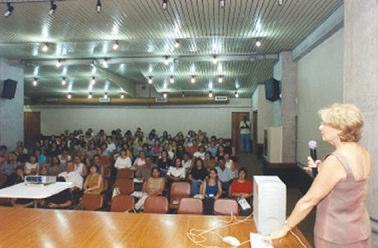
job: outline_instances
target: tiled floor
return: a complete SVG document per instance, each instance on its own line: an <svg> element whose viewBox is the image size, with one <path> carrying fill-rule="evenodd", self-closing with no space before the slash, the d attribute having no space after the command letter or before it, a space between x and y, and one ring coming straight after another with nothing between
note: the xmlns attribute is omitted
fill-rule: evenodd
<svg viewBox="0 0 378 248"><path fill-rule="evenodd" d="M262 161L257 159L255 155L249 154L240 154L239 159L239 163L238 161L239 166L247 168L248 176L252 178L252 176L257 175L262 175ZM303 233L308 241L312 244L313 242L313 230L315 218L315 214L313 210L308 217L299 225L299 228ZM289 215L293 209L296 203L302 196L301 192L296 188L287 188L287 210Z"/></svg>

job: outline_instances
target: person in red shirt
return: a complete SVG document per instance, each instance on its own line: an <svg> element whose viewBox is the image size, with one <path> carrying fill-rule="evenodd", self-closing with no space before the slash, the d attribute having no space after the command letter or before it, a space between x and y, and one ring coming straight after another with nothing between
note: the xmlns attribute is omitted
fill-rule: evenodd
<svg viewBox="0 0 378 248"><path fill-rule="evenodd" d="M253 188L252 183L251 181L247 179L247 173L246 169L242 167L242 168L239 169L238 173L239 177L233 181L230 187L230 197L238 199L237 200L237 201L243 198L247 200L247 202L251 203L251 198L253 194ZM249 214L251 210L252 209L244 210L241 209L240 214L241 215L249 215Z"/></svg>

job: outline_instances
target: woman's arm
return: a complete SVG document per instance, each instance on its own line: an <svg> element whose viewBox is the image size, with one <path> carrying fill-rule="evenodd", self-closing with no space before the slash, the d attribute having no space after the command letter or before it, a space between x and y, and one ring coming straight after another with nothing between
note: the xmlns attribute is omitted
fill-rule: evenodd
<svg viewBox="0 0 378 248"><path fill-rule="evenodd" d="M315 178L310 188L306 194L298 201L294 209L291 214L288 218L284 227L278 232L271 235L270 239L275 239L280 238L286 235L288 231L289 231L303 220L320 201L330 193L337 183L341 180L346 177L346 173L344 169L335 156L329 156L321 165L321 170L319 170L319 173Z"/></svg>
<svg viewBox="0 0 378 248"><path fill-rule="evenodd" d="M203 195L205 195L206 189L206 181L204 180L201 185L200 188L200 193Z"/></svg>
<svg viewBox="0 0 378 248"><path fill-rule="evenodd" d="M92 191L98 189L102 188L101 187L102 181L102 176L99 176L99 178L96 186L86 189L89 191Z"/></svg>

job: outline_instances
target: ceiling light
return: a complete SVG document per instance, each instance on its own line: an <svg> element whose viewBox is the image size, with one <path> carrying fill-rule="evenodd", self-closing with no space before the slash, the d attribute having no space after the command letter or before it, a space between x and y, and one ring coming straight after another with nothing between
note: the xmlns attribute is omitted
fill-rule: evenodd
<svg viewBox="0 0 378 248"><path fill-rule="evenodd" d="M7 4L7 8L4 14L5 17L7 17L11 16L14 10L14 8L9 1Z"/></svg>
<svg viewBox="0 0 378 248"><path fill-rule="evenodd" d="M107 92L105 92L104 97L104 99L108 99L108 95Z"/></svg>
<svg viewBox="0 0 378 248"><path fill-rule="evenodd" d="M56 67L59 68L62 64L62 60L60 59L58 59L56 63Z"/></svg>
<svg viewBox="0 0 378 248"><path fill-rule="evenodd" d="M185 94L183 90L182 95L182 97L185 97Z"/></svg>
<svg viewBox="0 0 378 248"><path fill-rule="evenodd" d="M212 62L213 64L217 64L218 63L218 59L217 56L214 55L213 58Z"/></svg>
<svg viewBox="0 0 378 248"><path fill-rule="evenodd" d="M54 2L54 1L49 2L51 3L51 6L49 11L49 15L52 16L55 12L57 8L57 6Z"/></svg>
<svg viewBox="0 0 378 248"><path fill-rule="evenodd" d="M95 65L96 60L95 62L94 58L91 62L91 66L94 67Z"/></svg>
<svg viewBox="0 0 378 248"><path fill-rule="evenodd" d="M191 78L191 82L193 85L196 81L196 77L193 75Z"/></svg>
<svg viewBox="0 0 378 248"><path fill-rule="evenodd" d="M100 13L102 9L102 7L101 0L97 0L96 9L97 13Z"/></svg>
<svg viewBox="0 0 378 248"><path fill-rule="evenodd" d="M223 83L223 78L225 78L221 75L219 75L218 78L218 83Z"/></svg>
<svg viewBox="0 0 378 248"><path fill-rule="evenodd" d="M72 97L71 93L68 93L67 96L68 99L71 99Z"/></svg>
<svg viewBox="0 0 378 248"><path fill-rule="evenodd" d="M180 43L177 39L175 42L175 48L179 48L181 44Z"/></svg>
<svg viewBox="0 0 378 248"><path fill-rule="evenodd" d="M238 98L239 98L239 94L238 91L235 91L235 97Z"/></svg>
<svg viewBox="0 0 378 248"><path fill-rule="evenodd" d="M167 93L163 93L163 98L166 99L167 97Z"/></svg>
<svg viewBox="0 0 378 248"><path fill-rule="evenodd" d="M119 46L119 42L118 41L114 41L114 42L112 46L113 51L114 50L118 50Z"/></svg>
<svg viewBox="0 0 378 248"><path fill-rule="evenodd" d="M124 94L121 94L120 97L122 99L126 98L125 97Z"/></svg>
<svg viewBox="0 0 378 248"><path fill-rule="evenodd" d="M62 77L61 84L63 86L67 85L66 84L66 77Z"/></svg>
<svg viewBox="0 0 378 248"><path fill-rule="evenodd" d="M213 96L213 95L212 91L209 91L209 98L212 98Z"/></svg>
<svg viewBox="0 0 378 248"><path fill-rule="evenodd" d="M93 96L91 92L88 94L88 99L92 99Z"/></svg>
<svg viewBox="0 0 378 248"><path fill-rule="evenodd" d="M108 61L105 57L102 61L102 66L106 68L108 67Z"/></svg>
<svg viewBox="0 0 378 248"><path fill-rule="evenodd" d="M278 0L278 5L281 6L283 5L283 0Z"/></svg>
<svg viewBox="0 0 378 248"><path fill-rule="evenodd" d="M255 47L261 47L262 44L260 40L257 40L255 45L257 46Z"/></svg>
<svg viewBox="0 0 378 248"><path fill-rule="evenodd" d="M90 81L90 84L93 85L96 83L96 78L93 76Z"/></svg>
<svg viewBox="0 0 378 248"><path fill-rule="evenodd" d="M173 84L175 80L173 75L171 76L170 77L170 83Z"/></svg>
<svg viewBox="0 0 378 248"><path fill-rule="evenodd" d="M168 1L169 0L162 0L162 7L165 11L167 9Z"/></svg>
<svg viewBox="0 0 378 248"><path fill-rule="evenodd" d="M38 78L34 78L33 81L33 86L37 86L38 84Z"/></svg>
<svg viewBox="0 0 378 248"><path fill-rule="evenodd" d="M49 47L47 43L44 43L42 46L42 50L41 48L42 52L46 53L49 49Z"/></svg>
<svg viewBox="0 0 378 248"><path fill-rule="evenodd" d="M220 7L223 7L221 8L225 7L225 0L220 0L219 3L220 3Z"/></svg>
<svg viewBox="0 0 378 248"><path fill-rule="evenodd" d="M164 62L165 65L168 65L170 62L170 57L168 56L166 56Z"/></svg>
<svg viewBox="0 0 378 248"><path fill-rule="evenodd" d="M153 78L154 77L150 76L148 78L148 84L152 84L153 82Z"/></svg>

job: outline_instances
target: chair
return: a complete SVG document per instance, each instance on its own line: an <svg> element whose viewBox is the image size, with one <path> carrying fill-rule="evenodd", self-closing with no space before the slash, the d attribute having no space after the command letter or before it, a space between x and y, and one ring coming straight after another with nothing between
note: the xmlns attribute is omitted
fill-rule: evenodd
<svg viewBox="0 0 378 248"><path fill-rule="evenodd" d="M168 201L166 197L162 196L148 196L144 203L144 213L167 213L168 211Z"/></svg>
<svg viewBox="0 0 378 248"><path fill-rule="evenodd" d="M180 201L178 209L178 213L181 214L202 214L203 212L203 203L201 199L189 198L182 198Z"/></svg>
<svg viewBox="0 0 378 248"><path fill-rule="evenodd" d="M116 178L118 179L122 178L123 179L129 179L134 177L134 171L130 169L118 169L117 172Z"/></svg>
<svg viewBox="0 0 378 248"><path fill-rule="evenodd" d="M83 210L97 210L103 207L103 196L99 194L84 194L82 200L82 204Z"/></svg>
<svg viewBox="0 0 378 248"><path fill-rule="evenodd" d="M113 197L111 201L111 212L123 212L131 210L134 208L135 202L134 197L126 195L118 195L114 197Z"/></svg>
<svg viewBox="0 0 378 248"><path fill-rule="evenodd" d="M121 178L120 178L118 179L117 179L114 185L114 187L118 187L120 191L121 194L129 195L130 194L134 191L134 184L133 180Z"/></svg>
<svg viewBox="0 0 378 248"><path fill-rule="evenodd" d="M237 201L236 201L232 199L216 199L214 203L214 214L217 215L239 215L239 209Z"/></svg>
<svg viewBox="0 0 378 248"><path fill-rule="evenodd" d="M191 193L191 187L190 183L186 182L175 182L171 185L170 196L170 203L169 207L173 209L177 209L179 203L182 198L186 198L190 197Z"/></svg>

